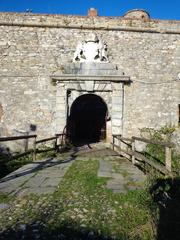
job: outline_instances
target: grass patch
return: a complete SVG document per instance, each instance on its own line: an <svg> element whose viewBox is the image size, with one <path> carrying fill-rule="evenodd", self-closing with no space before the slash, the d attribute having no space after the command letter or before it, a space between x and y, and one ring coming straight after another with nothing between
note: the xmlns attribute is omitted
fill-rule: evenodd
<svg viewBox="0 0 180 240"><path fill-rule="evenodd" d="M2 193L0 193L0 203L7 203L11 202L13 198L10 196L6 194Z"/></svg>
<svg viewBox="0 0 180 240"><path fill-rule="evenodd" d="M160 142L171 142L173 133L175 131L175 127L169 126L166 126L162 127L158 130L156 130L152 128L146 128L140 129L140 130L142 137L149 138L147 139L154 140ZM146 148L144 153L147 158L149 158L164 165L165 165L165 147L157 144L155 144L150 143L146 145ZM180 176L180 155L178 155L172 148L172 170L178 175L176 176Z"/></svg>
<svg viewBox="0 0 180 240"><path fill-rule="evenodd" d="M177 176L180 176L180 155L176 153L173 152L172 157L172 168L175 173L176 171Z"/></svg>
<svg viewBox="0 0 180 240"><path fill-rule="evenodd" d="M8 157L4 155L2 156L0 156L0 178L1 178L14 171L26 164L33 162L31 153L30 155L24 156L17 159L11 159Z"/></svg>
<svg viewBox="0 0 180 240"><path fill-rule="evenodd" d="M4 239L20 239L16 236L22 236L26 239L36 239L34 235L38 235L40 239L116 239L120 240L133 239L150 240L154 239L151 210L153 205L150 194L145 190L139 190L131 191L126 194L114 194L105 187L107 178L97 178L98 161L93 160L87 161L75 161L71 166L57 190L54 194L40 197L34 195L30 195L17 200L12 204L11 208L2 213L0 219L0 232L4 232L0 236Z"/></svg>

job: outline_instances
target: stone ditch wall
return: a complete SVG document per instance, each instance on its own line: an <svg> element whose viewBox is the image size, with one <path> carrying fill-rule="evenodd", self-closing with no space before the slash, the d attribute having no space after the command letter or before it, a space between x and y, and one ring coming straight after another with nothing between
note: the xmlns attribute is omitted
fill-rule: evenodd
<svg viewBox="0 0 180 240"><path fill-rule="evenodd" d="M74 52L79 41L83 41L87 34L94 32L108 45L108 55L110 63L118 65L126 76L130 76L132 83L128 85L124 85L123 122L123 132L124 136L139 135L139 129L146 127L158 128L165 125L173 125L178 127L179 116L178 109L178 104L180 104L180 81L175 81L180 70L180 21L143 20L115 17L88 17L74 16L6 13L0 13L0 124L0 136L16 135L25 132L36 133L41 137L51 136L56 133L56 85L51 84L51 77L53 73L59 70L63 70L63 65L72 62Z"/></svg>

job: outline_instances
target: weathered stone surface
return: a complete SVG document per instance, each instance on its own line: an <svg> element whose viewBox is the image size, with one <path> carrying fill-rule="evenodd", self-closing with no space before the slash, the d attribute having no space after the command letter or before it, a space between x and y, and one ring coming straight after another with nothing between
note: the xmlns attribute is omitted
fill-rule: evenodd
<svg viewBox="0 0 180 240"><path fill-rule="evenodd" d="M127 11L129 12L125 13L124 18L135 19L145 20L144 21L150 20L150 16L149 13L143 10L135 9L136 10Z"/></svg>
<svg viewBox="0 0 180 240"><path fill-rule="evenodd" d="M115 193L125 193L129 190L133 190L143 188L146 180L146 176L136 167L130 162L128 160L121 157L115 152L110 149L107 144L99 143L97 144L92 144L90 149L86 146L68 152L61 160L57 159L50 159L38 161L37 163L32 164L28 164L19 169L0 180L0 192L16 196L23 196L31 193L38 194L44 194L53 193L60 184L66 172L71 165L75 159L80 160L99 160L99 167L97 175L99 177L103 177L108 178L106 186L107 188L112 190ZM73 157L72 154L77 155Z"/></svg>
<svg viewBox="0 0 180 240"><path fill-rule="evenodd" d="M40 194L45 194L54 192L57 187L58 186L67 170L72 163L71 158L67 159L63 159L64 161L65 162L55 159L53 159L43 160L33 164L28 164L24 166L0 180L0 192L8 194L17 196L21 196L26 195L31 193Z"/></svg>
<svg viewBox="0 0 180 240"><path fill-rule="evenodd" d="M111 189L114 193L127 193L128 190L134 190L143 188L146 180L146 176L136 167L130 162L128 160L124 159L119 156L115 157L108 156L106 160L100 160L99 163L98 177L102 177L111 178L107 181L106 185L107 189Z"/></svg>
<svg viewBox="0 0 180 240"><path fill-rule="evenodd" d="M104 160L100 160L100 171L103 172L109 172L110 171L111 173L112 169L112 166L109 162Z"/></svg>
<svg viewBox="0 0 180 240"><path fill-rule="evenodd" d="M64 63L63 66L63 71L61 70L59 70L52 75L57 76L58 76L62 74L68 74L83 75L87 75L85 74L92 75L98 75L102 76L115 75L123 75L123 71L115 64L110 63L106 63L100 64L102 63L87 62L89 63Z"/></svg>
<svg viewBox="0 0 180 240"><path fill-rule="evenodd" d="M1 203L0 204L0 212L1 210L5 210L5 209L9 208L9 204Z"/></svg>
<svg viewBox="0 0 180 240"><path fill-rule="evenodd" d="M3 116L4 113L2 104L0 102L0 123L1 121L1 120Z"/></svg>
<svg viewBox="0 0 180 240"><path fill-rule="evenodd" d="M107 104L109 113L113 120L111 132L120 133L126 136L139 135L139 129L144 127L159 128L165 125L171 125L178 127L179 116L178 111L178 106L180 99L180 86L179 81L174 81L177 77L180 67L179 53L180 49L180 21L165 21L149 19L133 19L116 17L112 18L104 17L79 17L73 16L8 13L0 13L0 31L1 61L0 76L0 102L3 107L3 113L0 108L0 135L17 135L21 132L37 133L39 137L46 137L62 131L66 124L67 110L67 100L70 107L76 97L82 94L86 94L88 90L102 97ZM85 36L96 31L99 37L108 44L108 57L109 63L103 63L99 65L90 65L82 63L72 64L73 56L78 42L83 40ZM101 75L124 74L132 80L131 84L114 85L107 81L103 83L95 82L93 87L83 82L70 81L62 84L52 84L50 77L58 73L63 74L69 73L76 74ZM121 89L121 95L112 97L112 92L116 89ZM67 92L71 88L71 96L67 99ZM37 127L35 131L30 128L31 124ZM117 124L117 114L121 119ZM178 133L175 139L179 139L179 131Z"/></svg>

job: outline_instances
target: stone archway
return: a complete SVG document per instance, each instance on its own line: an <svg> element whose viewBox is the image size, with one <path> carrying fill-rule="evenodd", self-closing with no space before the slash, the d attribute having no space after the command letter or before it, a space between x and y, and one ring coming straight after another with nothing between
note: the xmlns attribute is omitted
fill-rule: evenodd
<svg viewBox="0 0 180 240"><path fill-rule="evenodd" d="M106 138L106 123L107 111L107 106L103 99L100 97L94 94L84 94L75 99L75 100L72 105L70 111L70 115L67 120L67 130L69 134L70 138L71 141L76 145L90 143L97 142Z"/></svg>
<svg viewBox="0 0 180 240"><path fill-rule="evenodd" d="M59 70L55 72L51 77L53 84L56 84L56 106L55 119L54 124L56 133L63 132L67 129L67 134L71 133L71 138L74 134L73 127L71 122L70 111L72 105L80 95L85 94L98 94L98 96L102 96L106 101L108 108L111 119L107 122L106 141L110 143L112 140L112 134L119 134L123 135L123 126L124 118L123 114L124 106L124 84L130 84L130 77L124 75L124 72L116 65L108 63L87 63L81 62L79 63L71 63L63 65L63 70ZM102 95L108 96L108 100Z"/></svg>

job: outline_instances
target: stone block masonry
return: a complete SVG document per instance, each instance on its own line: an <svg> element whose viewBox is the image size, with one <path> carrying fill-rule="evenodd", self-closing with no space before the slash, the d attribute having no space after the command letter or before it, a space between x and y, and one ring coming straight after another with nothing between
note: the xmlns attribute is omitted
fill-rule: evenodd
<svg viewBox="0 0 180 240"><path fill-rule="evenodd" d="M17 135L17 131L31 132L30 127L33 123L36 127L36 133L41 137L51 136L62 129L66 123L67 111L67 90L72 88L71 101L73 101L75 96L89 92L100 95L106 99L112 119L112 125L116 126L116 131L120 132L125 136L139 135L139 129L144 127L159 128L165 125L172 125L178 128L179 117L178 106L180 102L180 81L175 81L180 70L180 21L152 20L147 13L142 20L133 13L124 17L102 17L94 16L88 17L65 15L56 15L17 13L0 13L0 86L0 135ZM83 82L77 84L75 80L65 83L52 84L52 77L57 72L64 74L65 68L69 63L72 67L73 57L77 44L85 39L87 35L94 33L107 44L108 62L116 67L126 76L130 77L131 83L119 85L122 89L113 92L113 84L105 80L104 85L91 82L87 83ZM109 91L104 91L106 86Z"/></svg>

